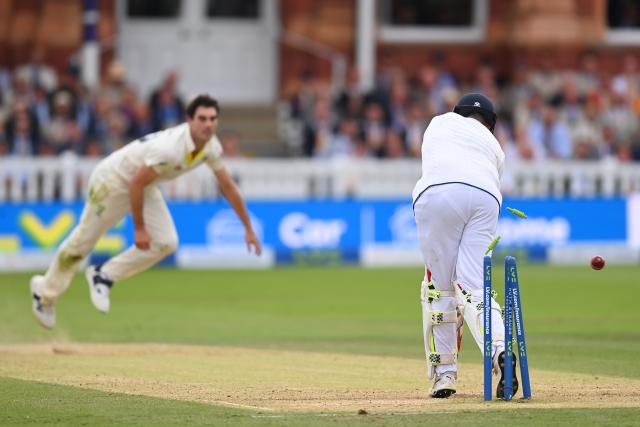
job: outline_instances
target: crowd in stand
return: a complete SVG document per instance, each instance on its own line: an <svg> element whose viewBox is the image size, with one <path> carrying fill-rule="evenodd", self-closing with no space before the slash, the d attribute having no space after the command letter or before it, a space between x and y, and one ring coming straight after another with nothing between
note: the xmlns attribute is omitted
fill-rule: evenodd
<svg viewBox="0 0 640 427"><path fill-rule="evenodd" d="M176 72L168 72L163 80L147 99L143 98L127 80L126 71L122 64L115 62L109 66L103 83L95 91L90 91L82 84L78 68L71 66L60 75L40 60L41 55L35 51L31 62L10 71L0 68L0 156L54 156L69 151L82 156L105 156L120 147L144 135L176 125L183 121L185 116L185 104L177 89L178 77ZM239 155L238 135L230 130L219 135L228 156Z"/></svg>
<svg viewBox="0 0 640 427"><path fill-rule="evenodd" d="M17 68L11 74L5 71L4 78L0 78L0 155L32 156L57 155L69 150L79 155L103 156L145 134L182 122L184 111L183 102L176 92L176 74L170 72L148 100L141 99L135 90L126 81L126 71L120 63L114 63L109 67L104 83L95 91L89 92L81 82L78 69L72 66L59 76L51 67L36 61Z"/></svg>
<svg viewBox="0 0 640 427"><path fill-rule="evenodd" d="M554 69L547 60L535 70L523 63L515 65L513 74L507 78L499 76L489 60L478 67L471 81L461 82L445 68L441 58L422 66L415 75L408 75L397 67L389 66L381 70L371 91L362 91L356 68L348 72L346 88L333 97L326 84L314 78L313 73L305 74L292 100L292 115L305 123L301 152L308 157L373 157L382 158L419 157L423 133L431 117L451 110L461 95L466 92L481 92L493 99L497 107L499 118L495 134L509 158L530 161L545 159L578 159L591 160L614 158L622 162L640 161L640 69L637 58L631 55L625 57L620 72L611 75L601 72L596 54L584 54L579 69L565 70Z"/></svg>
<svg viewBox="0 0 640 427"><path fill-rule="evenodd" d="M601 71L596 54L585 54L578 69L559 71L546 62L537 68L518 63L510 77L499 76L489 60L481 64L470 81L460 81L445 66L441 57L423 65L413 76L392 65L380 69L373 90L363 92L356 68L349 69L345 86L336 93L310 72L303 75L291 100L291 117L304 125L300 151L305 156L323 158L339 156L388 158L419 157L423 133L431 117L451 110L461 94L470 91L482 92L495 101L500 116L495 133L509 158L522 160L615 158L622 162L640 161L640 69L636 56L628 55L618 73L608 74ZM0 70L0 156L33 156L56 155L69 150L79 155L102 156L141 136L179 123L184 118L184 103L177 91L177 74L170 71L148 99L143 99L126 79L126 69L117 62L111 64L100 87L90 92L82 85L77 67L72 66L59 75L35 56L30 63L12 70ZM238 151L237 134L229 133L229 154Z"/></svg>

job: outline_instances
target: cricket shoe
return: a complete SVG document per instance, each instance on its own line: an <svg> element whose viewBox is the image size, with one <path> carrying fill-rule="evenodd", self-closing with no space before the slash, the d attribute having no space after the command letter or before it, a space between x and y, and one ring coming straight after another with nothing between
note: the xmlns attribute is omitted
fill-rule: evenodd
<svg viewBox="0 0 640 427"><path fill-rule="evenodd" d="M104 313L108 313L110 308L110 301L109 294L114 281L107 279L100 270L100 267L96 267L92 265L87 268L85 273L90 291L90 297L93 304L96 309Z"/></svg>
<svg viewBox="0 0 640 427"><path fill-rule="evenodd" d="M504 393L505 383L504 379L505 367L505 355L504 350L498 354L497 359L494 363L494 367L497 363L497 370L500 375L500 379L497 386L496 391L496 397L501 399L504 398ZM516 357L513 353L512 360L512 368L513 388L511 396L515 396L515 395L518 390L519 383L516 374Z"/></svg>
<svg viewBox="0 0 640 427"><path fill-rule="evenodd" d="M32 303L32 311L38 323L43 327L47 329L52 329L55 325L56 319L55 308L54 304L45 300L41 293L41 289L44 283L44 276L36 275L31 278L30 283L30 288Z"/></svg>
<svg viewBox="0 0 640 427"><path fill-rule="evenodd" d="M432 388L430 392L432 398L447 398L456 392L456 387L455 383L457 378L457 373L449 371L441 374L437 374Z"/></svg>

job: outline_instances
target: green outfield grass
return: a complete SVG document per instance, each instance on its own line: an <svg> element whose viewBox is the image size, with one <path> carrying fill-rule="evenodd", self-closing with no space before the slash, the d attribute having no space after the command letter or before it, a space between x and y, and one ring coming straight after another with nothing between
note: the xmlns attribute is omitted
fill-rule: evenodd
<svg viewBox="0 0 640 427"><path fill-rule="evenodd" d="M252 412L186 402L175 402L152 398L110 393L0 378L0 385L6 398L0 399L0 422L4 425L72 426L83 425L118 426L124 425L131 426L167 425L182 426L307 426L312 427L344 425L353 426L418 426L432 425L494 427L499 425L520 426L545 426L549 427L573 425L588 426L637 426L640 408L602 409L521 409L517 411L499 410L450 413L361 415L353 414L269 414Z"/></svg>
<svg viewBox="0 0 640 427"><path fill-rule="evenodd" d="M181 271L158 268L116 285L112 295L112 311L108 316L96 312L89 302L87 286L79 274L58 305L58 326L51 332L40 329L31 316L27 274L0 274L0 344L51 342L154 342L195 344L395 356L413 359L423 359L419 297L420 269L362 269L354 267L326 268L282 268L265 271ZM640 379L640 311L633 304L640 299L640 267L608 266L598 273L587 267L556 267L525 265L519 267L530 368ZM353 425L379 423L383 425L422 425L426 421L453 424L452 416L428 414L320 417L316 415L290 414L262 417L254 412L185 402L163 401L160 405L158 399L82 390L72 387L0 378L0 424L65 425L89 424L276 425ZM605 421L627 426L640 416L640 409L520 409L509 425L604 425ZM454 418L463 425L494 425L502 420L476 411L464 412ZM479 350L467 332L461 358L465 362L481 362ZM501 300L502 268L495 267L496 285Z"/></svg>
<svg viewBox="0 0 640 427"><path fill-rule="evenodd" d="M521 426L546 426L550 427L571 425L590 426L637 426L640 409L634 408L608 409L521 409L517 411L501 410L450 413L360 415L352 414L269 414L238 410L185 402L174 402L146 397L132 396L44 384L4 379L0 378L0 386L8 399L0 399L0 420L3 425L30 425L47 426L54 425L147 426L151 425L200 426L306 426L312 427L344 425L353 426L418 426L433 425L494 427L498 425Z"/></svg>

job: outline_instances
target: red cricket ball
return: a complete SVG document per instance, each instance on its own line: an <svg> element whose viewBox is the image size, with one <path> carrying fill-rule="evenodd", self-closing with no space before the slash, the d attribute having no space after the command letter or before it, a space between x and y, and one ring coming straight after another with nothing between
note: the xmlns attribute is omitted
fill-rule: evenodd
<svg viewBox="0 0 640 427"><path fill-rule="evenodd" d="M605 260L600 256L595 255L597 256L592 257L591 262L591 267L595 270L601 270L605 265Z"/></svg>

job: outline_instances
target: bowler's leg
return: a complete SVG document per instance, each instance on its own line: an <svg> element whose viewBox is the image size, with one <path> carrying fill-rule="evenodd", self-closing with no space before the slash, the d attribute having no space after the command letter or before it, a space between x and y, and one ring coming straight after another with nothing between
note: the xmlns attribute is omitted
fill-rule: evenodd
<svg viewBox="0 0 640 427"><path fill-rule="evenodd" d="M44 276L40 290L43 298L48 302L54 303L61 294L65 292L69 285L77 268L83 259L90 253L101 236L124 216L127 208L124 202L113 196L98 205L89 200L86 204L80 218L79 222L58 249L53 261Z"/></svg>
<svg viewBox="0 0 640 427"><path fill-rule="evenodd" d="M44 276L40 275L33 276L30 281L30 287L32 302L32 309L37 321L46 328L52 328L55 324L55 310L54 305L57 300L67 289L79 264L91 251L101 236L122 218L128 208L126 198L121 195L110 195L106 187L102 186L98 196L92 191L81 215L79 222L58 249L51 264Z"/></svg>
<svg viewBox="0 0 640 427"><path fill-rule="evenodd" d="M143 215L146 229L151 238L150 249L142 250L133 245L122 253L112 258L103 265L100 270L106 278L114 282L123 280L149 268L176 250L178 243L178 238L172 218L159 189L155 187L150 187L145 190Z"/></svg>

